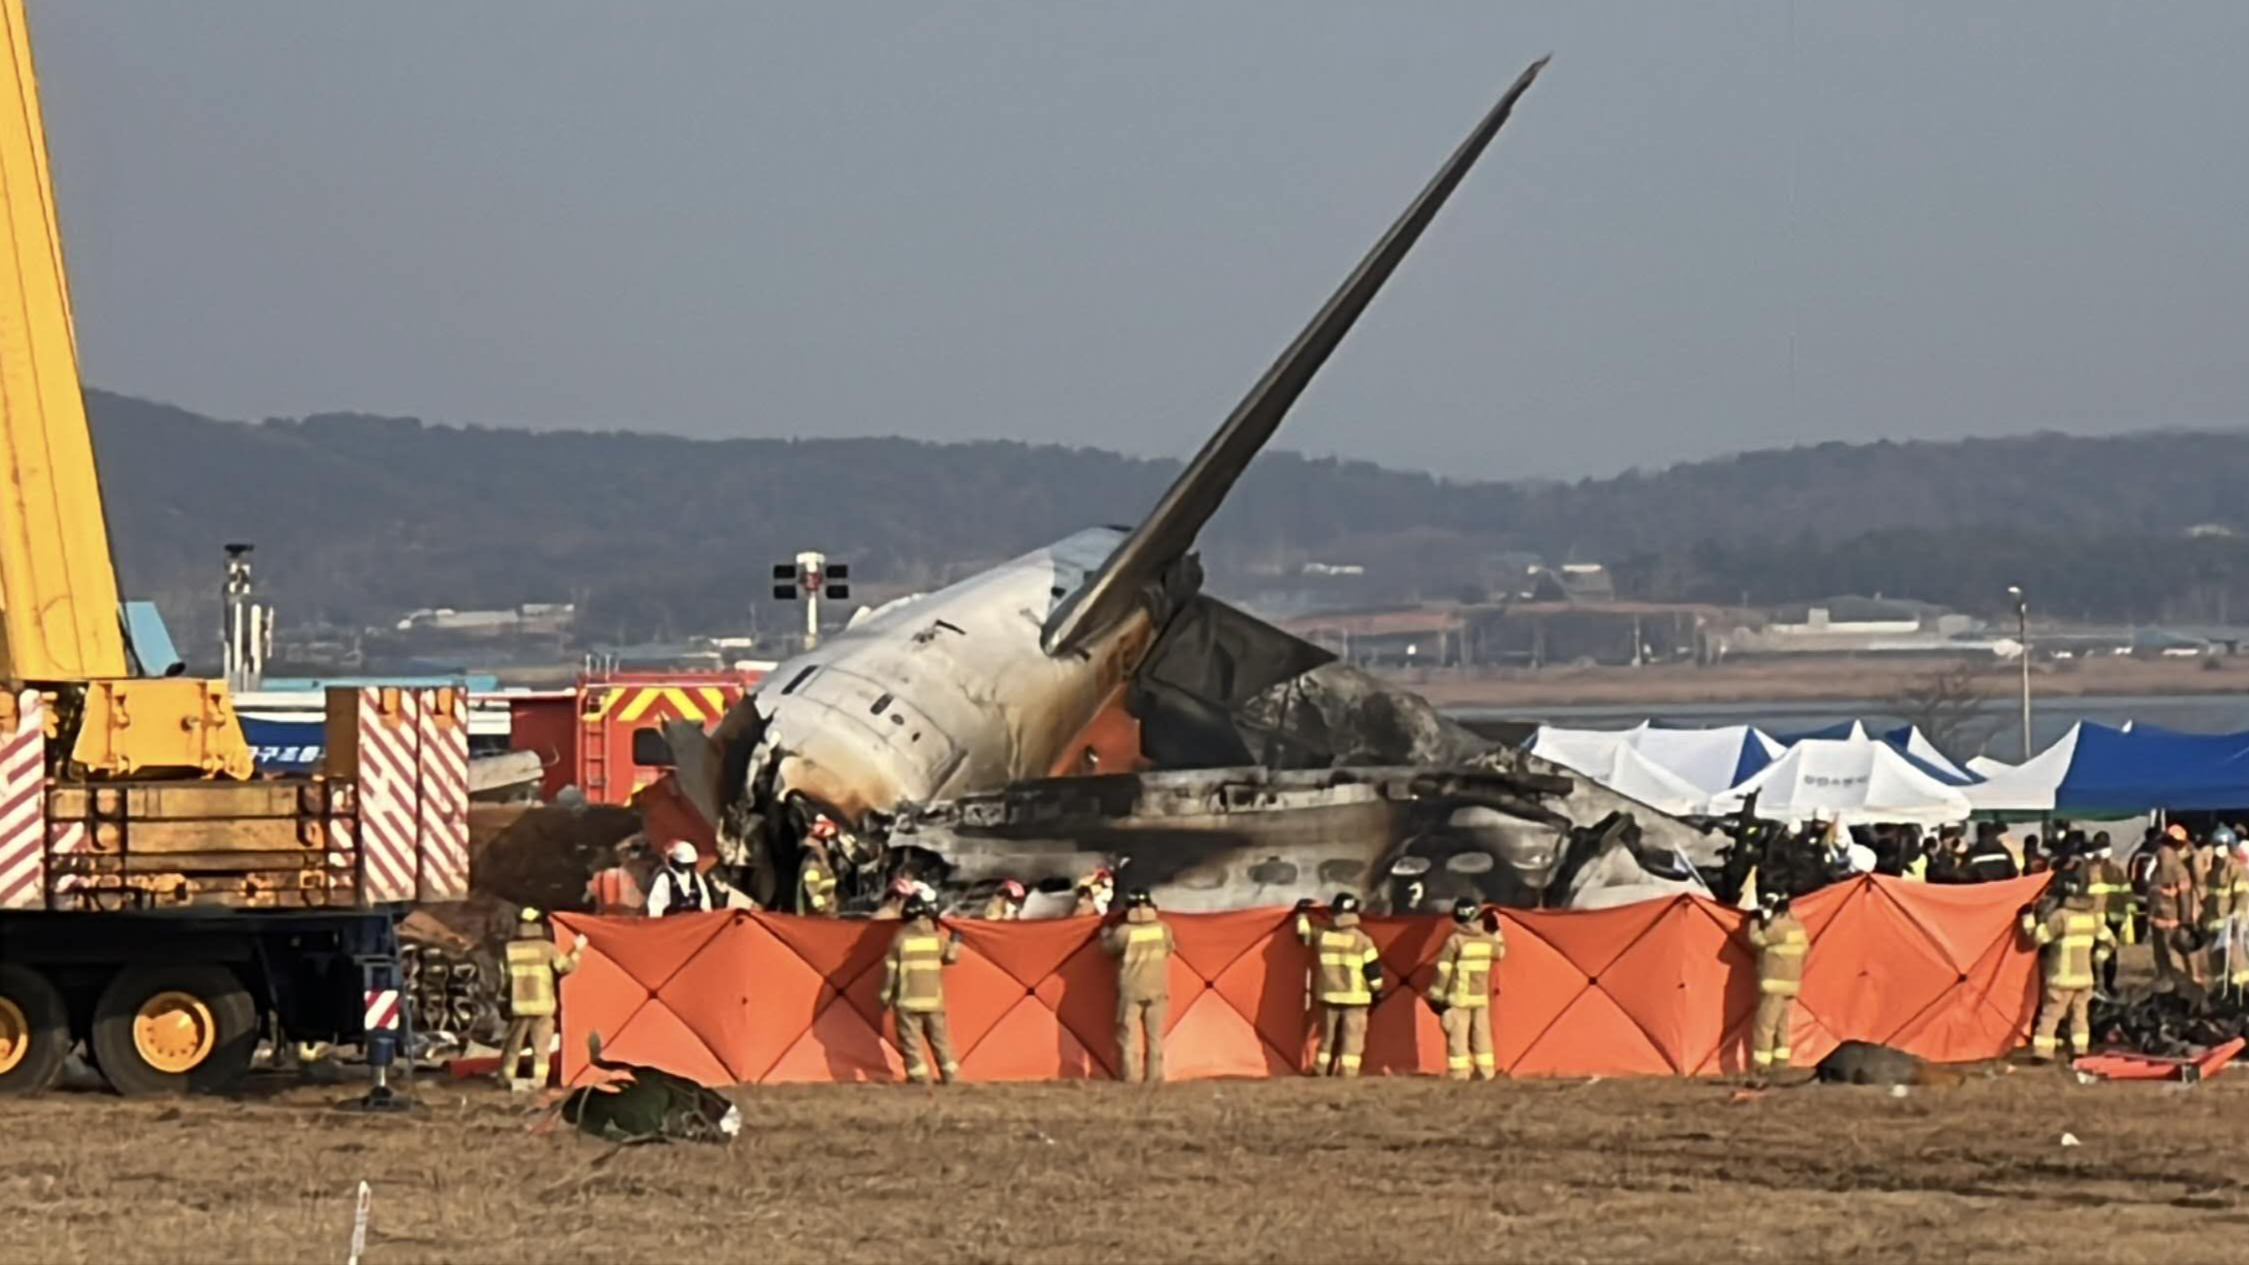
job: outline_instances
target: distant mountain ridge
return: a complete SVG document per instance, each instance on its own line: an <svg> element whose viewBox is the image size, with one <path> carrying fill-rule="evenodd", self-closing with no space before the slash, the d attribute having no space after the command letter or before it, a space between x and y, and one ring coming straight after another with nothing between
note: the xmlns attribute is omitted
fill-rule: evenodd
<svg viewBox="0 0 2249 1265"><path fill-rule="evenodd" d="M287 619L379 624L413 608L578 600L595 636L624 638L739 626L764 596L768 565L810 546L851 562L862 585L925 589L1092 523L1135 521L1179 466L1086 448L999 442L933 444L904 438L695 440L637 433L525 432L342 413L242 424L99 390L87 393L124 586L155 599L194 637L215 626L217 558L224 541L257 542L261 577ZM1205 563L1221 592L1286 585L1310 561L1364 565L1353 601L1470 597L1500 581L1498 555L1514 551L1610 564L1623 597L1769 603L1873 591L1993 610L2006 583L2025 583L2048 609L2097 618L2212 619L2249 608L2249 544L2226 534L2249 520L2249 432L2160 432L2100 439L2054 435L1944 443L1817 444L1570 483L1459 482L1369 464L1273 452L1257 462L1205 536Z"/></svg>

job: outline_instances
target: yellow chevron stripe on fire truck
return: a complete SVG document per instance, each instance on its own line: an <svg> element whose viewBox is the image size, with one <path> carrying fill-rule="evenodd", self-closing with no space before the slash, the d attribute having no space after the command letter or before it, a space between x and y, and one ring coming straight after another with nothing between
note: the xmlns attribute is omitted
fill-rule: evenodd
<svg viewBox="0 0 2249 1265"><path fill-rule="evenodd" d="M685 689L674 687L650 687L636 689L631 699L618 713L617 718L621 723L629 723L642 719L658 701L665 703L679 718L700 723L707 719L703 711Z"/></svg>

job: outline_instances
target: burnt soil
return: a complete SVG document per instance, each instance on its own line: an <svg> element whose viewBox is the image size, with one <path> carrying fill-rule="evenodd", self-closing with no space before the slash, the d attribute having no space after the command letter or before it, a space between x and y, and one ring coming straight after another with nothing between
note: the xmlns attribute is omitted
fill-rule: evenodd
<svg viewBox="0 0 2249 1265"><path fill-rule="evenodd" d="M11 1145L0 1152L0 1207L11 1213L0 1262L342 1260L357 1181L373 1185L368 1262L425 1261L1054 1261L1378 1261L1873 1259L2188 1261L2211 1259L2249 1227L2249 1070L2191 1089L2152 1083L2083 1085L2051 1068L1982 1073L1956 1089L1790 1088L1736 1103L1723 1083L1668 1080L1546 1081L1459 1086L1428 1080L1206 1082L1147 1089L1110 1084L979 1086L934 1091L891 1086L799 1087L738 1091L749 1125L735 1145L613 1148L557 1127L542 1134L535 1104L484 1085L422 1078L423 1116L371 1119L334 1112L343 1088L268 1085L242 1100L129 1101L77 1092L6 1104Z"/></svg>

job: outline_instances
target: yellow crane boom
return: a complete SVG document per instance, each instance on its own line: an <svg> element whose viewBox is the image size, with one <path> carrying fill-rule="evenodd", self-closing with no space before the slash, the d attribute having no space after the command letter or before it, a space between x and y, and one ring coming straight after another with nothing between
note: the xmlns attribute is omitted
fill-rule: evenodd
<svg viewBox="0 0 2249 1265"><path fill-rule="evenodd" d="M23 0L0 0L0 104L0 146L0 417L0 681L11 682L0 712L13 710L15 689L33 685L55 693L72 763L90 776L120 776L168 771L245 778L251 769L248 751L222 683L181 679L129 680L127 648L119 617L119 594L78 368L73 319Z"/></svg>

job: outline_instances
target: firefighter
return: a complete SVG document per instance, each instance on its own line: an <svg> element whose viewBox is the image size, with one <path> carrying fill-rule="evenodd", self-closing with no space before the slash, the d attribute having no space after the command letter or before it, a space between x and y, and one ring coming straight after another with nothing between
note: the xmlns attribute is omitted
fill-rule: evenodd
<svg viewBox="0 0 2249 1265"><path fill-rule="evenodd" d="M1163 1037L1168 998L1168 963L1175 944L1171 929L1160 919L1149 891L1137 887L1126 894L1122 918L1102 930L1102 948L1119 959L1117 1028L1120 1080L1160 1083L1163 1078Z"/></svg>
<svg viewBox="0 0 2249 1265"><path fill-rule="evenodd" d="M1002 882L999 889L988 899L981 916L986 920L999 921L1020 920L1027 897L1027 889L1017 880L1011 878Z"/></svg>
<svg viewBox="0 0 2249 1265"><path fill-rule="evenodd" d="M2055 881L2062 900L2046 911L2025 907L2021 921L2023 932L2045 950L2045 990L2032 1041L2033 1059L2048 1062L2057 1054L2059 1025L2068 1017L2072 1054L2082 1055L2088 1050L2090 1038L2089 1007L2097 965L2111 954L2115 941L2081 874L2065 873Z"/></svg>
<svg viewBox="0 0 2249 1265"><path fill-rule="evenodd" d="M693 844L680 839L671 844L666 854L666 862L650 886L647 902L647 913L653 918L707 911L717 908L723 903L712 884L697 868L698 853Z"/></svg>
<svg viewBox="0 0 2249 1265"><path fill-rule="evenodd" d="M605 916L638 916L646 913L647 894L642 876L647 872L649 851L645 838L636 835L619 843L614 852L615 864L593 874L586 888L585 899L592 912Z"/></svg>
<svg viewBox="0 0 2249 1265"><path fill-rule="evenodd" d="M1112 873L1107 867L1095 869L1076 884L1074 905L1070 916L1077 917L1106 915L1112 900L1114 890Z"/></svg>
<svg viewBox="0 0 2249 1265"><path fill-rule="evenodd" d="M886 890L884 899L870 916L874 920L901 920L906 916L904 911L908 903L917 895L914 880L901 876L894 879Z"/></svg>
<svg viewBox="0 0 2249 1265"><path fill-rule="evenodd" d="M1482 906L1474 897L1457 898L1451 910L1456 927L1438 952L1430 1003L1440 1019L1446 1042L1446 1076L1465 1081L1473 1074L1486 1080L1497 1079L1490 1010L1491 973L1506 951L1503 936L1483 920Z"/></svg>
<svg viewBox="0 0 2249 1265"><path fill-rule="evenodd" d="M1788 894L1776 891L1767 893L1760 902L1758 915L1745 925L1745 941L1758 952L1759 1000L1752 1031L1753 1080L1761 1084L1774 1068L1787 1069L1791 1060L1790 1035L1794 999L1799 993L1809 939L1801 923L1792 916Z"/></svg>
<svg viewBox="0 0 2249 1265"><path fill-rule="evenodd" d="M1322 1028L1312 1075L1356 1077L1360 1069L1369 1009L1382 986L1379 955L1370 937L1359 927L1359 899L1348 891L1333 898L1326 927L1316 927L1310 918L1311 900L1300 901L1296 908L1296 933L1301 942L1317 950L1313 991L1320 1008Z"/></svg>
<svg viewBox="0 0 2249 1265"><path fill-rule="evenodd" d="M2190 838L2184 827L2175 823L2168 826L2158 841L2148 892L2148 917L2159 984L2175 985L2192 980L2196 973L2186 962L2192 955L2182 954L2177 941L2194 907L2193 875L2185 851Z"/></svg>
<svg viewBox="0 0 2249 1265"><path fill-rule="evenodd" d="M515 935L506 945L505 958L510 984L510 1021L502 1045L497 1077L513 1091L526 1092L545 1087L550 1073L551 1051L556 1032L557 979L575 969L585 946L584 936L577 936L567 954L556 948L541 911L527 906L520 911ZM516 1075L527 1046L532 1062L531 1077L521 1080Z"/></svg>
<svg viewBox="0 0 2249 1265"><path fill-rule="evenodd" d="M1966 882L1982 882L2001 881L2017 877L2021 871L2015 855L2009 848L2007 839L1996 823L1986 822L1979 825L1977 841L1965 854L1962 866Z"/></svg>
<svg viewBox="0 0 2249 1265"><path fill-rule="evenodd" d="M2203 926L2208 945L2207 979L2218 985L2239 988L2249 984L2249 953L2243 952L2249 921L2249 866L2245 866L2239 853L2239 838L2231 828L2221 826L2211 831L2212 850L2205 868L2206 879L2203 894Z"/></svg>
<svg viewBox="0 0 2249 1265"><path fill-rule="evenodd" d="M837 881L830 851L838 832L835 823L823 813L813 817L805 838L796 891L795 912L800 916L832 918L838 915Z"/></svg>
<svg viewBox="0 0 2249 1265"><path fill-rule="evenodd" d="M2084 866L2087 888L2103 921L2119 943L2132 943L2133 888L2125 869L2113 859L2111 839L2106 832L2096 832L2092 837ZM2103 963L2101 969L2103 990L2111 995L2115 993L2120 954L2111 954Z"/></svg>
<svg viewBox="0 0 2249 1265"><path fill-rule="evenodd" d="M897 1045L902 1054L908 1081L922 1085L930 1080L922 1048L924 1038L943 1083L952 1084L959 1072L949 1039L941 970L959 959L961 939L957 930L940 937L931 902L917 894L905 900L901 912L903 925L896 933L886 959L881 1001L894 1015Z"/></svg>

